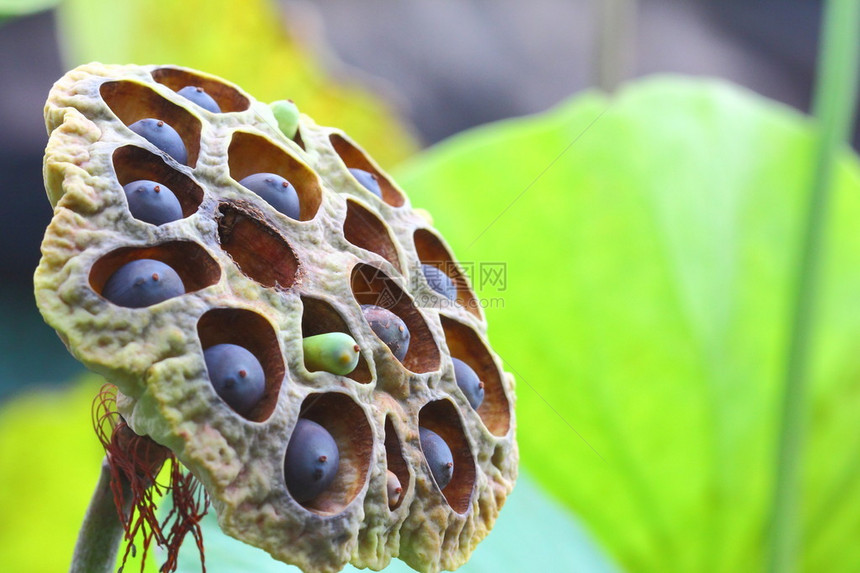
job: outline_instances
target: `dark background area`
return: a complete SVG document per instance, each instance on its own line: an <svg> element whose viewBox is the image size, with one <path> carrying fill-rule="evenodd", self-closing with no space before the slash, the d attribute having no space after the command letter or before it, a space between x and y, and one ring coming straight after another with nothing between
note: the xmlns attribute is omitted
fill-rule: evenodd
<svg viewBox="0 0 860 573"><path fill-rule="evenodd" d="M290 32L312 47L329 68L346 77L363 80L389 96L427 145L470 127L503 118L538 112L598 83L598 26L594 25L597 1L534 0L524 3L511 0L367 1L358 3L281 0L284 20ZM57 41L52 11L0 23L0 123L0 178L5 209L0 210L0 251L3 273L0 301L4 319L0 326L0 400L31 384L57 384L82 371L38 313L32 294L32 274L38 262L40 238L52 215L42 185L41 160L46 138L41 110L51 85L66 71ZM626 78L667 72L721 77L804 111L808 110L814 70L821 2L805 0L757 1L705 1L641 0L628 35Z"/></svg>

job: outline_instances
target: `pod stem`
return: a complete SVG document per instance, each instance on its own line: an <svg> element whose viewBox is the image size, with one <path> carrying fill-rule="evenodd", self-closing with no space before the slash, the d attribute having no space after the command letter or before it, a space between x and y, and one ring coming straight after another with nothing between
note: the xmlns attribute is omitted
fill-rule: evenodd
<svg viewBox="0 0 860 573"><path fill-rule="evenodd" d="M857 94L857 76L860 41L860 0L829 0L824 4L818 73L812 112L818 123L818 136L815 147L812 179L795 285L792 320L787 350L779 438L771 516L767 568L772 573L792 573L798 570L801 547L801 482L806 419L808 411L807 389L810 377L810 358L814 343L814 323L820 270L824 253L829 200L837 158L850 133Z"/></svg>
<svg viewBox="0 0 860 573"><path fill-rule="evenodd" d="M124 531L111 487L111 473L106 456L102 462L99 478L81 527L75 547L69 573L111 573L115 570L119 546L123 538ZM122 477L124 507L120 509L123 515L128 515L131 509L132 496L129 483Z"/></svg>

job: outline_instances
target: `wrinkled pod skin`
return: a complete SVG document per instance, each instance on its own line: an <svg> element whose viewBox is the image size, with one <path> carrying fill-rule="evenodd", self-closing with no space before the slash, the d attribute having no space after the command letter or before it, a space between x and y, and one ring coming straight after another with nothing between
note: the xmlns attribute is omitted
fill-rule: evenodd
<svg viewBox="0 0 860 573"><path fill-rule="evenodd" d="M71 70L53 86L44 111L50 136L44 161L45 187L55 211L42 245L43 255L35 276L35 296L42 315L84 364L118 385L118 409L132 429L173 450L208 490L223 531L307 572L335 572L348 564L382 570L395 555L419 571L454 570L467 561L476 544L489 533L517 475L514 382L488 342L485 318L465 276L426 213L413 209L403 191L347 133L319 125L288 101L269 107L231 83L199 71L173 66L109 66L93 63ZM157 302L139 307L118 305L104 296L107 283L123 266L138 260L156 260L173 270L183 286ZM183 207L179 218L155 226L130 213L123 186L144 179L169 188ZM289 182L299 200L298 218L288 216L239 182L256 173L273 173ZM287 477L289 450L297 427L315 424L331 439L306 440L327 451L295 463L305 478ZM148 117L165 123L178 134L185 150L166 150L129 127ZM432 431L450 451L450 475L432 475L418 428ZM483 385L484 399L474 408L456 382L453 357L469 364ZM456 301L440 296L421 274L422 264L441 267L457 285ZM386 310L399 336L409 333L408 345L378 334L362 307L370 305ZM180 91L188 86L204 90L221 112L186 98ZM248 352L224 351L225 363L207 362L206 350L232 344ZM315 486L301 493L300 479Z"/></svg>

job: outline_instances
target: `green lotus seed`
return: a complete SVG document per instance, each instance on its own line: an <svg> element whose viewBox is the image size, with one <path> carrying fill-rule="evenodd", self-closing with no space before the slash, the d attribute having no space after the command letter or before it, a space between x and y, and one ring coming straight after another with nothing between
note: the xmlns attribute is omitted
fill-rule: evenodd
<svg viewBox="0 0 860 573"><path fill-rule="evenodd" d="M340 332L330 332L303 338L303 346L305 365L309 371L325 371L339 375L346 375L352 372L358 364L360 348L353 337L348 334Z"/></svg>
<svg viewBox="0 0 860 573"><path fill-rule="evenodd" d="M299 116L299 111L295 103L290 100L279 100L269 104L278 123L278 127L287 138L292 139L295 137L298 128Z"/></svg>

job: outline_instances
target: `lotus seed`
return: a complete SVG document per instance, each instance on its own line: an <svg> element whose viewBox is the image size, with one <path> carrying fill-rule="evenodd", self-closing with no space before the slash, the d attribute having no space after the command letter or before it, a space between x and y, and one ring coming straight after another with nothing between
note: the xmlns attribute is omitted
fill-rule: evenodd
<svg viewBox="0 0 860 573"><path fill-rule="evenodd" d="M232 408L238 413L245 416L259 403L265 392L265 373L258 359L247 349L239 345L223 343L212 346L204 351L204 356L209 378L217 394Z"/></svg>
<svg viewBox="0 0 860 573"><path fill-rule="evenodd" d="M410 340L410 332L403 320L393 312L376 305L361 305L365 318L373 331L389 348L395 357L402 362L408 351Z"/></svg>
<svg viewBox="0 0 860 573"><path fill-rule="evenodd" d="M298 129L299 119L299 112L297 107L292 100L279 100L269 104L280 130L288 139L293 139Z"/></svg>
<svg viewBox="0 0 860 573"><path fill-rule="evenodd" d="M126 195L130 213L139 220L156 225L160 225L181 219L183 215L181 206L175 195L168 187L151 180L137 180L122 186Z"/></svg>
<svg viewBox="0 0 860 573"><path fill-rule="evenodd" d="M279 175L272 173L257 173L243 178L239 183L262 198L280 212L290 218L298 220L300 216L300 206L298 194L292 184Z"/></svg>
<svg viewBox="0 0 860 573"><path fill-rule="evenodd" d="M439 268L431 265L423 264L421 266L425 278L432 289L446 298L452 300L456 300L457 296L457 290L452 280Z"/></svg>
<svg viewBox="0 0 860 573"><path fill-rule="evenodd" d="M194 86L186 86L179 90L177 93L204 109L213 113L220 113L221 111L220 107L217 103L202 87Z"/></svg>
<svg viewBox="0 0 860 573"><path fill-rule="evenodd" d="M378 179L378 177L374 174L364 170L356 168L349 168L349 170L355 179L364 187L379 198L382 199L382 194Z"/></svg>
<svg viewBox="0 0 860 573"><path fill-rule="evenodd" d="M147 118L138 121L130 125L129 129L147 140L157 148L171 156L178 162L182 164L187 164L187 151L184 142L176 130L162 120L151 118Z"/></svg>
<svg viewBox="0 0 860 573"><path fill-rule="evenodd" d="M424 427L419 427L419 431L421 447L434 479L440 489L444 489L449 483L453 475L454 467L453 456L449 447L445 441L436 433Z"/></svg>
<svg viewBox="0 0 860 573"><path fill-rule="evenodd" d="M346 375L352 372L357 366L360 355L360 348L353 337L348 334L340 332L331 332L303 338L303 348L305 364L309 371L325 371L340 375Z"/></svg>
<svg viewBox="0 0 860 573"><path fill-rule="evenodd" d="M174 269L161 261L150 259L138 259L125 264L116 271L106 282L101 293L104 298L117 305L130 308L140 308L150 306L185 293L185 288L181 279Z"/></svg>
<svg viewBox="0 0 860 573"><path fill-rule="evenodd" d="M391 470L387 470L386 481L387 495L389 508L394 508L400 500L403 490L400 480Z"/></svg>
<svg viewBox="0 0 860 573"><path fill-rule="evenodd" d="M472 408L476 409L480 406L484 399L484 384L473 369L463 361L452 357L454 368L455 379L458 385L463 392Z"/></svg>
<svg viewBox="0 0 860 573"><path fill-rule="evenodd" d="M297 423L287 448L284 467L286 485L290 493L297 502L302 503L309 502L322 493L333 481L337 473L339 465L339 452L337 444L328 430L318 423L301 417Z"/></svg>

